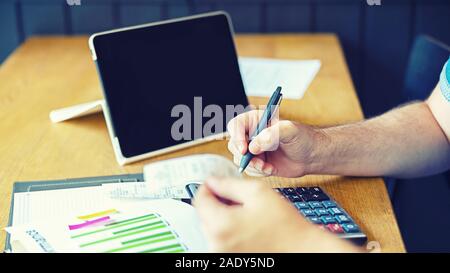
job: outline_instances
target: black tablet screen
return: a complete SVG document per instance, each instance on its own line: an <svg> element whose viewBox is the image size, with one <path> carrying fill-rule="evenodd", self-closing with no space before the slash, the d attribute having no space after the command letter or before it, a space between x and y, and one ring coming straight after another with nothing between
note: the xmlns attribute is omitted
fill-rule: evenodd
<svg viewBox="0 0 450 273"><path fill-rule="evenodd" d="M226 112L227 105L248 105L240 74L232 36L226 15L221 14L212 16L198 18L100 35L96 36L93 41L97 56L97 63L110 113L114 131L119 140L122 152L125 157L132 157L183 143L209 135L226 131L226 124L231 115ZM223 111L222 115L217 115L217 106ZM221 118L224 122L216 122Z"/></svg>

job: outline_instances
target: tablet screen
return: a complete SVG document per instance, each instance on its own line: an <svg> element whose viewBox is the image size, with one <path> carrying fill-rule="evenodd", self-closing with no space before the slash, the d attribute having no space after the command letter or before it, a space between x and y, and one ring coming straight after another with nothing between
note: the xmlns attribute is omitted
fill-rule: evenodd
<svg viewBox="0 0 450 273"><path fill-rule="evenodd" d="M128 157L136 156L226 131L226 123L235 115L227 113L227 106L248 105L239 69L232 35L227 18L223 13L209 16L199 17L156 25L97 35L93 40L100 74L114 132L118 138L123 156ZM222 111L222 115L216 111L218 106Z"/></svg>

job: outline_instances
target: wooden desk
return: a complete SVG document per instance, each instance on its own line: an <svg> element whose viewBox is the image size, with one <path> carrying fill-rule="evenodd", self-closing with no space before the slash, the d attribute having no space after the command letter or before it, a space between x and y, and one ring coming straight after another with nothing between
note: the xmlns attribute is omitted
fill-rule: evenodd
<svg viewBox="0 0 450 273"><path fill-rule="evenodd" d="M218 153L231 158L224 141L213 142L172 153L123 167L116 163L104 120L102 115L94 115L58 124L51 124L48 115L50 110L102 98L99 81L87 45L87 37L39 37L29 39L0 67L0 228L7 224L12 186L14 181L69 178L142 172L143 165L150 162L195 153ZM363 115L336 35L245 35L237 37L237 46L240 55L297 59L321 59L322 68L302 100L284 100L281 112L282 118L318 125L330 125L361 120ZM368 236L370 241L377 241L384 252L404 252L404 247L388 196L382 179L350 178L327 176L309 176L298 179L267 178L274 185L319 185L327 190L354 218ZM250 98L250 103L265 105L267 98ZM5 232L1 231L0 248L4 246Z"/></svg>

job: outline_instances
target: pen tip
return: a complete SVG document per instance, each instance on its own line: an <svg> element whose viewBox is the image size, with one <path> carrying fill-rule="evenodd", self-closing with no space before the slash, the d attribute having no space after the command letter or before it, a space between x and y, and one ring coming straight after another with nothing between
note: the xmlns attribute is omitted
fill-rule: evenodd
<svg viewBox="0 0 450 273"><path fill-rule="evenodd" d="M241 166L239 169L239 173L242 173L244 170Z"/></svg>

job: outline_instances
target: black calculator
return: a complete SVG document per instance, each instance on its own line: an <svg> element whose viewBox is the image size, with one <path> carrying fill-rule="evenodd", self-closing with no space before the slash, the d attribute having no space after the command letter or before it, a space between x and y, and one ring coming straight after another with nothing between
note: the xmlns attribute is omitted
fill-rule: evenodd
<svg viewBox="0 0 450 273"><path fill-rule="evenodd" d="M367 237L347 212L335 201L319 187L300 187L290 188L275 188L274 190L281 194L282 198L288 199L307 220L321 228L329 231L344 239L348 239L358 245L362 245L366 243Z"/></svg>
<svg viewBox="0 0 450 273"><path fill-rule="evenodd" d="M360 228L346 211L342 208L325 192L319 187L297 187L295 188L289 187L287 188L274 188L282 197L290 201L296 208L306 219L320 228L331 232L342 238L347 239L356 244L361 245L365 244L367 240L367 236L362 232ZM186 190L193 199L198 189L201 184L197 183L191 183L186 186Z"/></svg>

